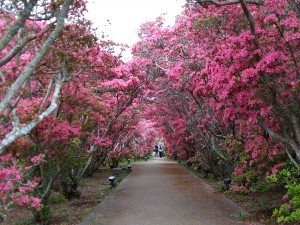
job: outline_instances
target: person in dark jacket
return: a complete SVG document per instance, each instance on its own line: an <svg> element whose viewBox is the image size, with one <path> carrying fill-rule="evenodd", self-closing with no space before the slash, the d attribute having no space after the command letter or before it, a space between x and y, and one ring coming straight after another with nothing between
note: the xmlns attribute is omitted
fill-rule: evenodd
<svg viewBox="0 0 300 225"><path fill-rule="evenodd" d="M158 157L158 152L159 148L158 144L155 144L155 157Z"/></svg>

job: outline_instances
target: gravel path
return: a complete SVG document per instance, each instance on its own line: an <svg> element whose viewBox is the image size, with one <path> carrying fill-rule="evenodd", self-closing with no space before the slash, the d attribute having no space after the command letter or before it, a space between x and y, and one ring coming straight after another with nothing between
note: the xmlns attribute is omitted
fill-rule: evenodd
<svg viewBox="0 0 300 225"><path fill-rule="evenodd" d="M204 182L182 166L171 160L164 158L154 158L144 163L135 163L133 166L133 172L96 208L94 213L84 220L81 225L144 225L222 225L249 224L238 219L239 213L244 213L242 209L226 198L221 194L216 192Z"/></svg>

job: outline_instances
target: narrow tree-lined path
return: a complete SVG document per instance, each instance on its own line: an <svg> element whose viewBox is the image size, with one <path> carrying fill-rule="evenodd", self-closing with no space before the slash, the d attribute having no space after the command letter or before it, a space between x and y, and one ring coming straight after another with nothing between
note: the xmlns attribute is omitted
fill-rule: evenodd
<svg viewBox="0 0 300 225"><path fill-rule="evenodd" d="M152 159L145 163L138 163L134 164L133 171L108 198L97 207L93 215L83 221L81 225L93 224L104 225L193 225L226 224L230 225L235 224L247 224L239 220L237 216L242 210L222 195L216 192L200 179L185 168L173 161L164 158L162 159L158 158Z"/></svg>

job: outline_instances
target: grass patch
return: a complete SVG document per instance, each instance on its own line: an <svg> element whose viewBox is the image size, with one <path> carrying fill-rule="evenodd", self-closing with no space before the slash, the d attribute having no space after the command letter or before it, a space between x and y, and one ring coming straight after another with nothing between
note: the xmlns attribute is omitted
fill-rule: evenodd
<svg viewBox="0 0 300 225"><path fill-rule="evenodd" d="M247 221L248 219L247 215L243 213L239 213L237 216L238 219L242 221Z"/></svg>

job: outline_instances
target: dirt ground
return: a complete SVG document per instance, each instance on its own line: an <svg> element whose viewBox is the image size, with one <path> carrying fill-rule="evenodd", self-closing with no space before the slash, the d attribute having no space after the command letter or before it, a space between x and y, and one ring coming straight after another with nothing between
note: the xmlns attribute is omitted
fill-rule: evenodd
<svg viewBox="0 0 300 225"><path fill-rule="evenodd" d="M80 198L78 199L75 198L68 201L64 199L59 195L55 192L50 199L51 204L50 205L52 216L50 223L52 225L73 225L78 224L95 209L96 206L113 190L108 180L108 176L112 175L112 171L108 168L102 168L96 173L91 177L86 178L83 182L82 193ZM34 224L32 214L30 210L24 209L18 209L9 213L6 218L3 224L6 225L30 225ZM120 183L121 180L128 175L128 172L124 172L122 175L118 175L116 180L116 184Z"/></svg>

